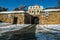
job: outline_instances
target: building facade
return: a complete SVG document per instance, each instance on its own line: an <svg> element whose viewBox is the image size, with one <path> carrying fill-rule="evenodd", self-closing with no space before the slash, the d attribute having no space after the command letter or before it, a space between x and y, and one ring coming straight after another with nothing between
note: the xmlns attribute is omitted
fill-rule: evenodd
<svg viewBox="0 0 60 40"><path fill-rule="evenodd" d="M60 9L45 9L44 11L43 6L33 5L35 6L30 6L28 7L28 11L24 12L26 11L10 11L0 12L0 22L8 23L17 24L43 24L41 25L46 24L60 24Z"/></svg>
<svg viewBox="0 0 60 40"><path fill-rule="evenodd" d="M44 10L43 6L33 5L35 6L30 6L28 7L28 11L27 12L34 17L31 18L32 23L31 21L31 23L35 24L33 23L44 24L60 24L60 9L46 9Z"/></svg>
<svg viewBox="0 0 60 40"><path fill-rule="evenodd" d="M24 15L24 11L11 11L7 12L0 12L0 22L8 23L17 24L24 24L24 18L25 20Z"/></svg>
<svg viewBox="0 0 60 40"><path fill-rule="evenodd" d="M39 15L41 13L39 12L43 10L43 6L35 5L34 6L30 6L28 7L28 11L27 12L32 15Z"/></svg>

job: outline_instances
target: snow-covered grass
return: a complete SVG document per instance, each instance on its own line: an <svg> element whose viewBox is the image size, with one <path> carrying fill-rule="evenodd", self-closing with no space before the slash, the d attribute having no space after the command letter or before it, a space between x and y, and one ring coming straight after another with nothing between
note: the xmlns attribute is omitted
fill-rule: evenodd
<svg viewBox="0 0 60 40"><path fill-rule="evenodd" d="M0 27L11 25L11 23L0 23Z"/></svg>
<svg viewBox="0 0 60 40"><path fill-rule="evenodd" d="M3 26L0 26L0 34L2 32L13 31L21 29L24 27L26 27L32 24L7 24L9 23L5 24L5 23L1 25ZM52 32L58 32L56 31L55 30L55 29L58 30L60 30L60 24L53 24L55 25L51 24L49 25L45 24L47 25L36 25L36 31L37 33L40 29L41 30ZM53 30L51 30L52 28Z"/></svg>
<svg viewBox="0 0 60 40"><path fill-rule="evenodd" d="M21 29L24 27L26 27L32 24L15 24L13 25L9 25L0 27L0 33L11 31L13 31Z"/></svg>
<svg viewBox="0 0 60 40"><path fill-rule="evenodd" d="M59 32L60 32L60 24L56 24L52 25L53 24L49 25L37 25L36 28L36 32L40 32L38 31L41 30L52 32L56 32L54 33ZM58 32L58 30L59 30L59 31Z"/></svg>
<svg viewBox="0 0 60 40"><path fill-rule="evenodd" d="M41 25L39 26L43 26L47 28L55 29L60 30L60 24L51 25L53 24L49 25Z"/></svg>

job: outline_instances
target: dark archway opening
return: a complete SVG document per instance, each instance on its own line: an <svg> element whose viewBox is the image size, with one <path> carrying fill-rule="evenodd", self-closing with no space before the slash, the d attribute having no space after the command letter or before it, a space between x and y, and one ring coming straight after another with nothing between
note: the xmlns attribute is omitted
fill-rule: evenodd
<svg viewBox="0 0 60 40"><path fill-rule="evenodd" d="M1 23L2 23L1 19L0 22Z"/></svg>
<svg viewBox="0 0 60 40"><path fill-rule="evenodd" d="M39 18L37 17L33 17L32 20L32 24L39 24Z"/></svg>
<svg viewBox="0 0 60 40"><path fill-rule="evenodd" d="M17 24L17 19L19 18L15 17L14 16L13 24Z"/></svg>

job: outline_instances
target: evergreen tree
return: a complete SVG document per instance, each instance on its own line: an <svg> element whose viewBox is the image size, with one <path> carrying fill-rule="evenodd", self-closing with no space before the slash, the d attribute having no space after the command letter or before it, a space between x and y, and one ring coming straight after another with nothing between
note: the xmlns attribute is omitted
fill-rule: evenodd
<svg viewBox="0 0 60 40"><path fill-rule="evenodd" d="M0 6L0 12L3 11L8 11L8 9Z"/></svg>
<svg viewBox="0 0 60 40"><path fill-rule="evenodd" d="M13 10L18 11L24 10L25 12L27 9L26 10L27 6L21 6L19 7L18 7Z"/></svg>

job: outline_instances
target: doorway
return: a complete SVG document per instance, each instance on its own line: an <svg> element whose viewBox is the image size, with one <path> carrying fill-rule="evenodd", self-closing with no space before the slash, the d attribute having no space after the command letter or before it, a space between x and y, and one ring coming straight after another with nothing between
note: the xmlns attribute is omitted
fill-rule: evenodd
<svg viewBox="0 0 60 40"><path fill-rule="evenodd" d="M14 16L13 24L17 24L17 19L19 18L15 17Z"/></svg>
<svg viewBox="0 0 60 40"><path fill-rule="evenodd" d="M2 23L1 19L0 22L1 23Z"/></svg>
<svg viewBox="0 0 60 40"><path fill-rule="evenodd" d="M32 24L39 24L39 18L37 17L33 17L32 20Z"/></svg>

